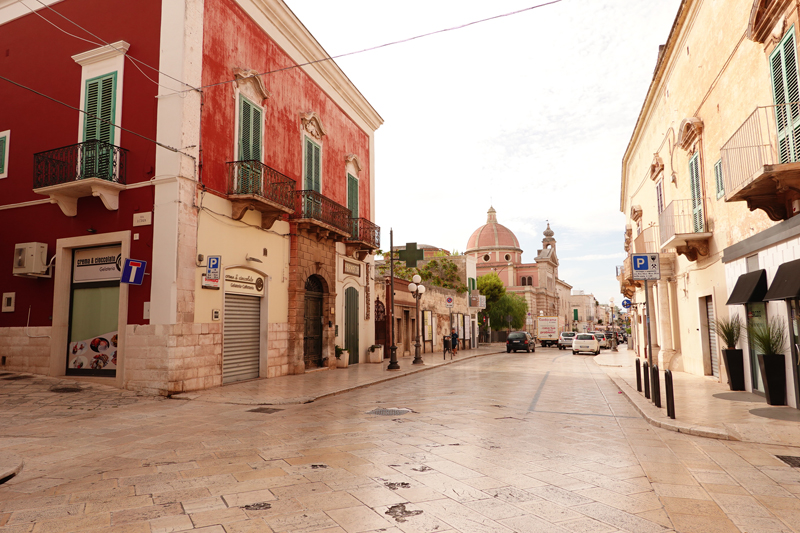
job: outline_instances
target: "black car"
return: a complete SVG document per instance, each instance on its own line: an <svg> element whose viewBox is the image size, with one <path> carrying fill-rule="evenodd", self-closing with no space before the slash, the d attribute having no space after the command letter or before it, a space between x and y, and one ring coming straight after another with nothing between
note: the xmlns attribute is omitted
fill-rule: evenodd
<svg viewBox="0 0 800 533"><path fill-rule="evenodd" d="M510 353L511 351L524 350L528 353L532 351L535 352L535 345L534 338L529 333L522 331L517 332L512 332L508 334L506 345L507 353Z"/></svg>

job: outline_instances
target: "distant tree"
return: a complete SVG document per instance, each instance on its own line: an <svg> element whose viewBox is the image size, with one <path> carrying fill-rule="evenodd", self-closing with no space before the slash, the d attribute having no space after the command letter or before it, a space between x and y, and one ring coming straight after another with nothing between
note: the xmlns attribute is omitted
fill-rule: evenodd
<svg viewBox="0 0 800 533"><path fill-rule="evenodd" d="M500 329L503 326L512 329L521 329L524 325L528 310L528 305L524 298L518 295L510 293L506 293L494 304L489 312L489 319L496 329Z"/></svg>
<svg viewBox="0 0 800 533"><path fill-rule="evenodd" d="M484 325L487 317L495 324L492 313L492 309L495 305L506 293L505 287L502 281L496 272L491 272L482 276L477 279L477 287L481 295L486 296L486 308L479 313L479 321L481 325ZM505 317L502 322L496 324L505 324Z"/></svg>

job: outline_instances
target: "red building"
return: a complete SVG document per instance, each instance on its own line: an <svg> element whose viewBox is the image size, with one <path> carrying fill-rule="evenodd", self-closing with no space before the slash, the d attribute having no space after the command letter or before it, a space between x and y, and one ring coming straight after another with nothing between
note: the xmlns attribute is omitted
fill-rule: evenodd
<svg viewBox="0 0 800 533"><path fill-rule="evenodd" d="M308 368L333 365L333 344L346 345L355 364L373 343L371 254L379 245L379 229L374 224L374 133L383 121L332 60L314 62L328 55L281 0L143 0L111 3L98 0L68 0L30 9L21 3L0 6L0 73L11 81L0 80L0 218L6 229L0 238L0 290L4 297L0 319L0 369L55 375L105 375L120 387L170 394L246 379L304 372ZM147 263L140 286L119 278L127 258Z"/></svg>

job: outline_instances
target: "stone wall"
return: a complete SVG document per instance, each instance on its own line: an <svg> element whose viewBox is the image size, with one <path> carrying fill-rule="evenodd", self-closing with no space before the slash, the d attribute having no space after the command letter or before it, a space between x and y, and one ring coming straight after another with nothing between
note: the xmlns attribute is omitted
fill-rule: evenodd
<svg viewBox="0 0 800 533"><path fill-rule="evenodd" d="M288 352L289 346L289 323L270 323L268 326L268 361L267 378L289 375L290 371L290 361Z"/></svg>
<svg viewBox="0 0 800 533"><path fill-rule="evenodd" d="M0 356L5 356L6 360L4 366L0 358L0 371L26 372L45 375L49 372L50 342L51 327L33 327L27 328L17 327L0 328Z"/></svg>

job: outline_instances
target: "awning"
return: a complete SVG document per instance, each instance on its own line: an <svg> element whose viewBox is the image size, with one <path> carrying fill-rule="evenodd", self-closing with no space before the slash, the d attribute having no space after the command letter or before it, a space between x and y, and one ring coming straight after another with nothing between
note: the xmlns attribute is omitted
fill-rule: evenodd
<svg viewBox="0 0 800 533"><path fill-rule="evenodd" d="M762 269L744 274L739 277L729 298L726 305L736 305L762 301L767 292L767 282L765 270Z"/></svg>
<svg viewBox="0 0 800 533"><path fill-rule="evenodd" d="M780 265L771 285L764 299L765 301L793 299L800 298L800 260L794 260Z"/></svg>

